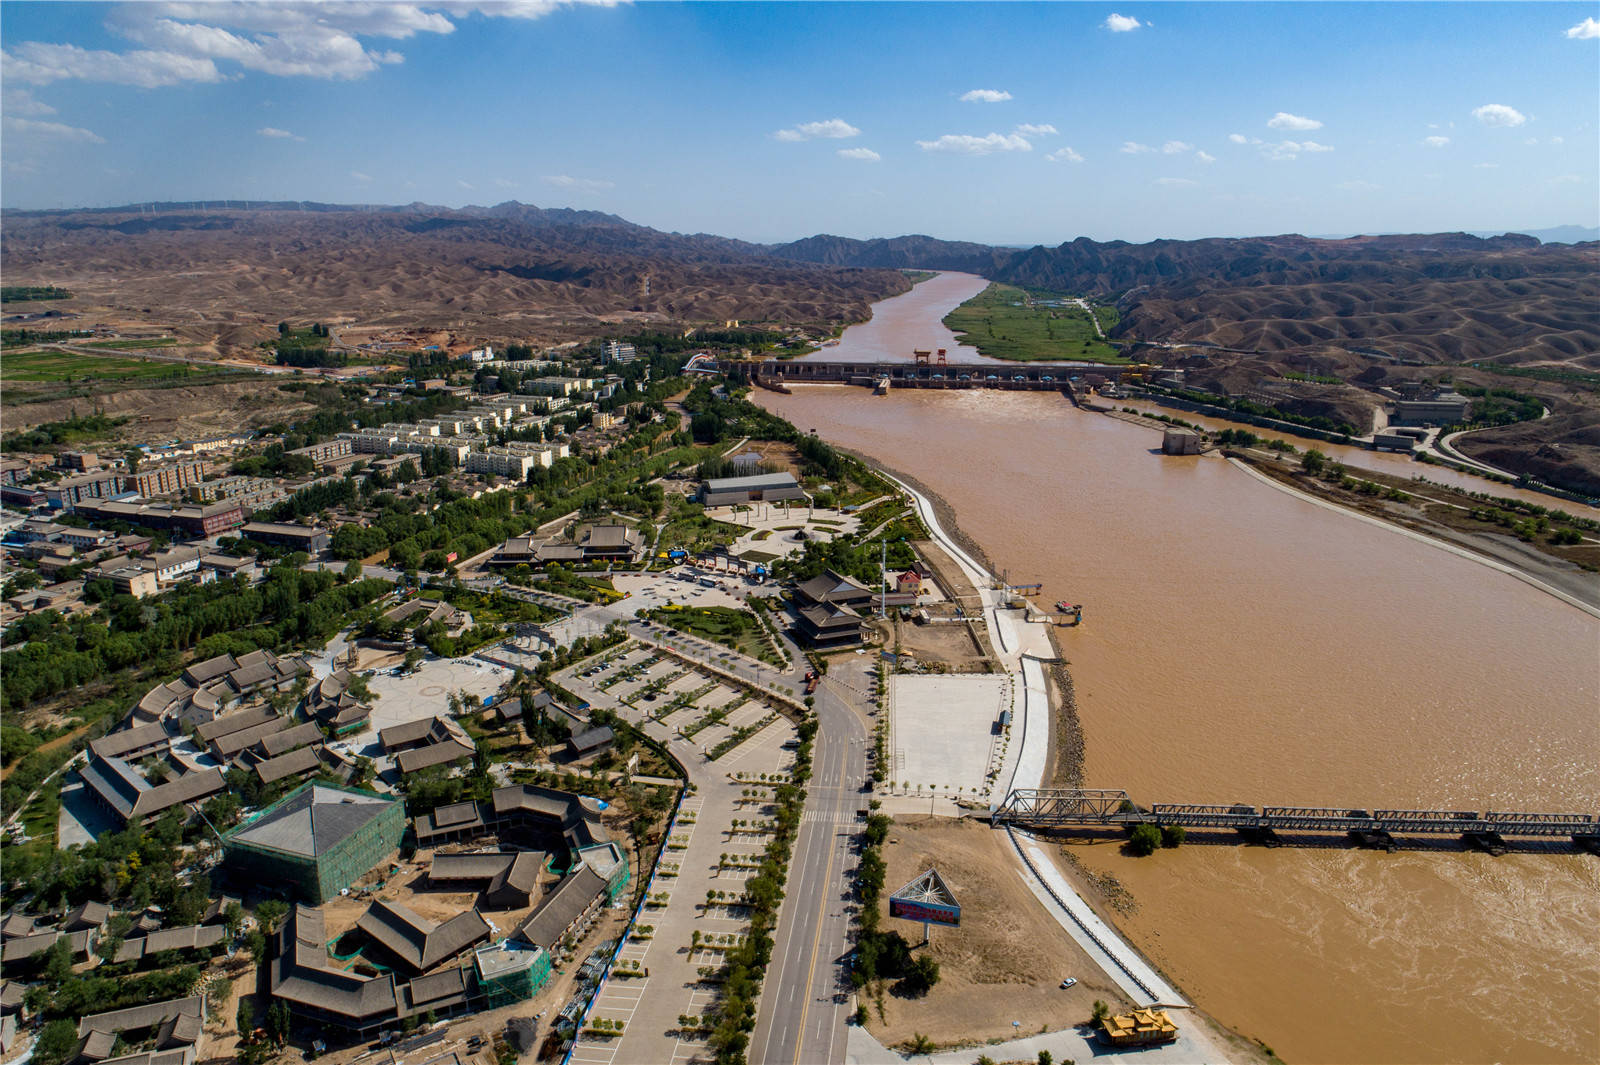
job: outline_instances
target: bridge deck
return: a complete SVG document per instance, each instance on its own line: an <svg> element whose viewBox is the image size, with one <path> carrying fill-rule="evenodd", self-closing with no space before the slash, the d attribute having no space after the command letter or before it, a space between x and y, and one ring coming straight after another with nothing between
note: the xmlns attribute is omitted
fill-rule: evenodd
<svg viewBox="0 0 1600 1065"><path fill-rule="evenodd" d="M1143 811L1134 806L1123 791L1104 789L1017 789L991 815L992 822L1042 826L1124 826L1142 823L1200 828L1228 828L1247 831L1274 830L1335 833L1370 832L1444 834L1493 833L1504 836L1600 836L1600 814L1418 810L1367 810L1352 808L1255 807L1243 804L1156 804Z"/></svg>

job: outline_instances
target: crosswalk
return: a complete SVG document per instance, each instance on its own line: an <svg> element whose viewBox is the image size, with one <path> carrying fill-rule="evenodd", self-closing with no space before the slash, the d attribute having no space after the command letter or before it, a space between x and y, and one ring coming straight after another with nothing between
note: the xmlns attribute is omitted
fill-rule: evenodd
<svg viewBox="0 0 1600 1065"><path fill-rule="evenodd" d="M845 810L807 810L802 813L801 823L825 824L837 826L855 824L857 819L853 812Z"/></svg>

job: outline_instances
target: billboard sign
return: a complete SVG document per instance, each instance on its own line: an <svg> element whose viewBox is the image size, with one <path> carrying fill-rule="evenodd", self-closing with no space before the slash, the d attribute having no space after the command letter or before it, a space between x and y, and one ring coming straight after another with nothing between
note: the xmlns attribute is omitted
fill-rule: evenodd
<svg viewBox="0 0 1600 1065"><path fill-rule="evenodd" d="M897 918L950 926L960 926L960 906L918 902L891 897L889 903L889 916Z"/></svg>
<svg viewBox="0 0 1600 1065"><path fill-rule="evenodd" d="M890 916L919 922L949 926L959 926L961 909L953 894L937 872L931 868L890 896L889 903Z"/></svg>

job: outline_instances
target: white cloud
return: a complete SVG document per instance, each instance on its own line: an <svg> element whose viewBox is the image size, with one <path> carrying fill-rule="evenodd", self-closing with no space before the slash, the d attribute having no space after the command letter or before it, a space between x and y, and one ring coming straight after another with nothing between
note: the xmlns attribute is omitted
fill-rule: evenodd
<svg viewBox="0 0 1600 1065"><path fill-rule="evenodd" d="M593 193L614 188L616 183L607 180L587 178L578 178L565 174L545 176L543 180L548 184L560 188L570 189L584 193Z"/></svg>
<svg viewBox="0 0 1600 1065"><path fill-rule="evenodd" d="M1262 145L1262 152L1271 161L1288 161L1293 160L1303 153L1322 153L1334 151L1332 147L1312 141L1300 141L1285 140Z"/></svg>
<svg viewBox="0 0 1600 1065"><path fill-rule="evenodd" d="M1299 131L1308 131L1322 128L1323 123L1317 120L1287 112L1279 111L1266 123L1269 128Z"/></svg>
<svg viewBox="0 0 1600 1065"><path fill-rule="evenodd" d="M6 136L21 139L37 138L78 143L105 143L104 139L90 130L55 122L41 121L7 115L0 122Z"/></svg>
<svg viewBox="0 0 1600 1065"><path fill-rule="evenodd" d="M296 135L289 131L272 127L265 127L257 130L258 135L268 138L275 139L287 139L299 142L305 142L305 137Z"/></svg>
<svg viewBox="0 0 1600 1065"><path fill-rule="evenodd" d="M1195 158L1202 163L1206 164L1210 164L1215 162L1217 158L1202 150L1197 152Z"/></svg>
<svg viewBox="0 0 1600 1065"><path fill-rule="evenodd" d="M1068 145L1058 150L1045 156L1047 161L1058 162L1083 163L1084 157Z"/></svg>
<svg viewBox="0 0 1600 1065"><path fill-rule="evenodd" d="M1581 183L1583 179L1577 174L1565 174L1550 178L1548 183L1555 184Z"/></svg>
<svg viewBox="0 0 1600 1065"><path fill-rule="evenodd" d="M87 50L74 45L21 42L12 52L2 54L6 77L17 82L40 85L68 79L115 83L147 88L175 85L186 81L219 82L223 77L211 60L162 51L137 51L122 53L100 50Z"/></svg>
<svg viewBox="0 0 1600 1065"><path fill-rule="evenodd" d="M1421 144L1433 148L1443 148L1450 144L1451 140L1448 136L1438 135L1432 135L1422 139Z"/></svg>
<svg viewBox="0 0 1600 1065"><path fill-rule="evenodd" d="M866 147L855 147L857 148L839 149L835 153L842 158L864 161L877 162L881 160L880 154Z"/></svg>
<svg viewBox="0 0 1600 1065"><path fill-rule="evenodd" d="M476 186L463 179L458 179L457 182L458 186L467 191L476 191Z"/></svg>
<svg viewBox="0 0 1600 1065"><path fill-rule="evenodd" d="M1026 137L1032 137L1058 134L1058 130L1052 124L1029 124L1025 123L1017 126L1014 132L1018 135Z"/></svg>
<svg viewBox="0 0 1600 1065"><path fill-rule="evenodd" d="M956 154L985 155L997 152L1032 151L1032 144L1025 138L1016 134L1006 135L992 132L984 136L947 134L933 141L917 141L918 146L925 151Z"/></svg>
<svg viewBox="0 0 1600 1065"><path fill-rule="evenodd" d="M1158 186L1180 188L1198 186L1198 182L1188 178L1166 177L1156 179L1153 183Z"/></svg>
<svg viewBox="0 0 1600 1065"><path fill-rule="evenodd" d="M995 103L1007 101L1013 99L1012 94L1007 91L990 89L974 89L963 94L958 98L964 102L976 102Z"/></svg>
<svg viewBox="0 0 1600 1065"><path fill-rule="evenodd" d="M1125 141L1119 151L1126 154L1140 154L1154 152L1156 149L1148 145L1136 142L1129 141Z"/></svg>
<svg viewBox="0 0 1600 1065"><path fill-rule="evenodd" d="M799 142L818 138L837 139L855 137L862 131L839 118L803 123L796 127L778 130L773 135L777 140L789 142Z"/></svg>
<svg viewBox="0 0 1600 1065"><path fill-rule="evenodd" d="M1568 39L1593 39L1600 38L1600 21L1593 17L1587 17L1582 21L1566 30L1564 35Z"/></svg>
<svg viewBox="0 0 1600 1065"><path fill-rule="evenodd" d="M350 177L359 182L367 183L373 180L371 176L363 172L351 170Z"/></svg>
<svg viewBox="0 0 1600 1065"><path fill-rule="evenodd" d="M1135 17L1113 13L1106 18L1102 25L1106 29L1112 32L1130 32L1136 30L1145 24Z"/></svg>
<svg viewBox="0 0 1600 1065"><path fill-rule="evenodd" d="M449 34L456 28L453 19L467 16L534 18L566 5L567 0L533 0L503 3L378 3L357 1L264 3L236 0L180 2L127 3L112 8L106 26L125 39L146 47L131 51L87 50L73 45L23 41L5 56L6 78L31 85L74 79L152 88L190 82L216 82L227 76L217 65L219 61L275 76L350 79L363 77L384 65L402 62L405 57L394 50L368 50L361 38L408 39L420 33Z"/></svg>
<svg viewBox="0 0 1600 1065"><path fill-rule="evenodd" d="M1194 146L1185 142L1174 140L1169 140L1162 145L1161 151L1165 154L1182 154L1193 150Z"/></svg>
<svg viewBox="0 0 1600 1065"><path fill-rule="evenodd" d="M500 178L494 178L493 183L496 187L506 189L517 188L517 183L508 179Z"/></svg>
<svg viewBox="0 0 1600 1065"><path fill-rule="evenodd" d="M8 86L0 90L0 109L6 114L18 116L37 117L56 114L56 108L34 98L30 90Z"/></svg>
<svg viewBox="0 0 1600 1065"><path fill-rule="evenodd" d="M1474 109L1471 114L1485 125L1500 127L1515 127L1523 125L1527 120L1525 115L1510 106L1499 104L1487 104Z"/></svg>
<svg viewBox="0 0 1600 1065"><path fill-rule="evenodd" d="M1499 163L1487 162L1474 163L1472 167L1479 169L1495 169L1499 167Z"/></svg>
<svg viewBox="0 0 1600 1065"><path fill-rule="evenodd" d="M1552 145L1560 145L1564 143L1564 138L1560 136L1554 136L1548 139L1548 143Z"/></svg>
<svg viewBox="0 0 1600 1065"><path fill-rule="evenodd" d="M1258 139L1252 139L1238 133L1230 133L1228 139L1232 144L1242 145L1250 143L1260 143Z"/></svg>

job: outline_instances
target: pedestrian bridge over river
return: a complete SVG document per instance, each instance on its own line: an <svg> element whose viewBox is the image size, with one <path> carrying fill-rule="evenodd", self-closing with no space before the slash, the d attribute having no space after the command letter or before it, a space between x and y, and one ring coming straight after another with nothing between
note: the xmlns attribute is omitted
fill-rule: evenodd
<svg viewBox="0 0 1600 1065"><path fill-rule="evenodd" d="M1201 829L1233 829L1246 838L1271 839L1276 831L1300 833L1342 833L1380 844L1396 834L1452 834L1489 847L1505 837L1567 837L1590 850L1600 846L1600 813L1552 813L1421 810L1378 810L1289 807L1257 807L1245 805L1156 804L1145 810L1133 804L1125 791L1108 789L1016 789L991 814L991 823L1040 828L1083 826L1123 827L1146 823Z"/></svg>

